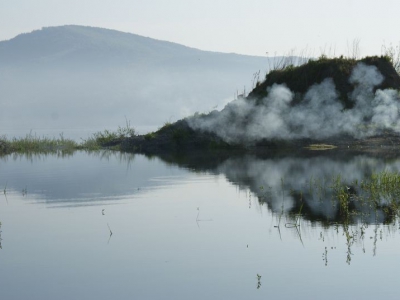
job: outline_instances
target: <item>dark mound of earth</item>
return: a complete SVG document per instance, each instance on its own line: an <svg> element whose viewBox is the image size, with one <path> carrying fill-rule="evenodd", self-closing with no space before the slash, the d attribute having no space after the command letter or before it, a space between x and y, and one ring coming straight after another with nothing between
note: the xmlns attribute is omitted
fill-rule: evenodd
<svg viewBox="0 0 400 300"><path fill-rule="evenodd" d="M380 57L375 56L373 57L367 57L360 60L350 59L341 57L332 59L322 58L315 60L311 60L306 64L296 67L287 67L282 70L274 70L268 73L264 82L258 85L248 96L249 99L260 99L267 96L267 87L277 84L284 84L296 95L295 99L299 101L302 97L312 85L321 83L325 78L332 78L341 100L345 108L350 109L355 105L349 96L353 91L356 85L350 83L349 78L355 66L359 63L363 63L367 65L375 66L384 77L383 82L375 87L374 92L378 89L400 89L400 77L393 66L389 58L384 56Z"/></svg>

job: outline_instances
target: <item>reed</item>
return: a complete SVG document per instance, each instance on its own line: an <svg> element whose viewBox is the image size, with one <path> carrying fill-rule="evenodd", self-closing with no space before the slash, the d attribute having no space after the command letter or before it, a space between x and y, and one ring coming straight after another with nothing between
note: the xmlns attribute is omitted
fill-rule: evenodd
<svg viewBox="0 0 400 300"><path fill-rule="evenodd" d="M28 133L25 137L8 139L7 137L0 138L1 143L5 146L6 152L11 153L13 152L18 153L24 153L28 152L35 153L46 153L64 151L73 151L78 148L78 144L74 141L63 137L61 133L59 138L50 138L37 136L36 134Z"/></svg>
<svg viewBox="0 0 400 300"><path fill-rule="evenodd" d="M117 150L119 150L119 145L122 139L134 137L136 133L134 128L130 125L130 121L126 119L125 122L125 126L119 126L117 130L115 131L106 130L94 133L92 136L87 139L83 139L80 146L84 149L89 150L98 150L105 147Z"/></svg>

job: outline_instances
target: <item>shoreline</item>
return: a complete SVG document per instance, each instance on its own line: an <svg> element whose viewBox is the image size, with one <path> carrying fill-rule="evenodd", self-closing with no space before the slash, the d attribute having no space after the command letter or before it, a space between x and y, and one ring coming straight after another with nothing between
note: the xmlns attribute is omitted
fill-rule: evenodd
<svg viewBox="0 0 400 300"><path fill-rule="evenodd" d="M213 133L192 130L185 121L181 120L174 124L167 125L157 131L143 135L115 135L115 133L106 131L109 135L105 137L104 133L99 133L79 144L72 140L65 138L44 138L28 135L24 138L14 138L10 140L5 138L0 138L0 156L15 153L40 153L63 152L70 153L80 150L92 151L99 150L109 150L142 154L149 156L155 155L159 156L182 155L215 154L222 153L234 155L239 154L253 154L272 157L284 155L297 156L337 155L341 154L352 155L364 154L390 156L400 156L400 135L391 131L385 131L378 135L358 139L348 136L339 136L323 139L262 140L252 144L240 143L228 143Z"/></svg>

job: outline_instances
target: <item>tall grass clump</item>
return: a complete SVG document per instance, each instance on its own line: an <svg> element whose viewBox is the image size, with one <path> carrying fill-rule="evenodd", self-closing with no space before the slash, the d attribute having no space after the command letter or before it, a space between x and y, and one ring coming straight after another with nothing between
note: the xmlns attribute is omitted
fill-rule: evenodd
<svg viewBox="0 0 400 300"><path fill-rule="evenodd" d="M118 147L118 146L122 139L129 138L135 136L135 129L130 125L130 121L126 120L125 126L119 126L116 131L105 130L101 132L97 132L87 139L84 139L82 143L81 142L81 147L88 150L97 150L103 147L107 147L111 148Z"/></svg>
<svg viewBox="0 0 400 300"><path fill-rule="evenodd" d="M383 55L389 58L390 61L398 74L400 75L400 42L397 46L393 46L393 44L388 45L382 45L382 55Z"/></svg>
<svg viewBox="0 0 400 300"><path fill-rule="evenodd" d="M400 191L400 174L384 171L379 173L373 174L369 180L362 183L362 188L368 192L370 196L370 200L374 205L379 207L384 206L388 207L394 212L399 213L400 205L399 207Z"/></svg>
<svg viewBox="0 0 400 300"><path fill-rule="evenodd" d="M353 216L373 213L376 215L379 210L385 214L386 221L393 221L394 216L400 216L400 173L394 172L383 171L378 173L374 173L363 179L359 184L357 180L350 184L343 182L341 176L339 175L332 178L333 201L339 204L339 208L341 220L345 223L350 223L349 217Z"/></svg>
<svg viewBox="0 0 400 300"><path fill-rule="evenodd" d="M9 153L13 152L20 153L24 153L28 152L35 153L47 153L63 151L71 152L77 149L78 145L75 141L68 139L64 138L62 133L59 138L50 138L37 136L36 134L28 133L25 137L8 139L7 137L0 138L0 142L5 153Z"/></svg>
<svg viewBox="0 0 400 300"><path fill-rule="evenodd" d="M309 62L313 55L307 48L299 52L296 51L296 49L292 49L286 53L281 56L278 56L277 53L274 53L273 60L268 60L268 72L275 71L280 71L292 68L303 65ZM256 73L255 75L260 75ZM268 56L268 51L267 54Z"/></svg>

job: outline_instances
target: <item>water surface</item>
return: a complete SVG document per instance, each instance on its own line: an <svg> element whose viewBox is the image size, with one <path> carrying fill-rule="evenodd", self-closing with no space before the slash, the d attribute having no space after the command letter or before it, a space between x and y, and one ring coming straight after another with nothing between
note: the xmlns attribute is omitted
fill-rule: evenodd
<svg viewBox="0 0 400 300"><path fill-rule="evenodd" d="M339 205L332 200L332 175L341 174L341 181L349 186L361 181L372 173L386 170L399 172L400 159L371 158L366 156L344 157L321 155L310 158L292 157L268 158L251 155L243 156L158 158L115 152L77 152L72 155L11 155L0 158L0 219L1 223L0 276L2 299L288 299L331 299L376 298L397 299L395 272L399 265L399 226L397 218L388 213L383 202L380 209L371 210L354 203L352 216L346 221L338 217Z"/></svg>

